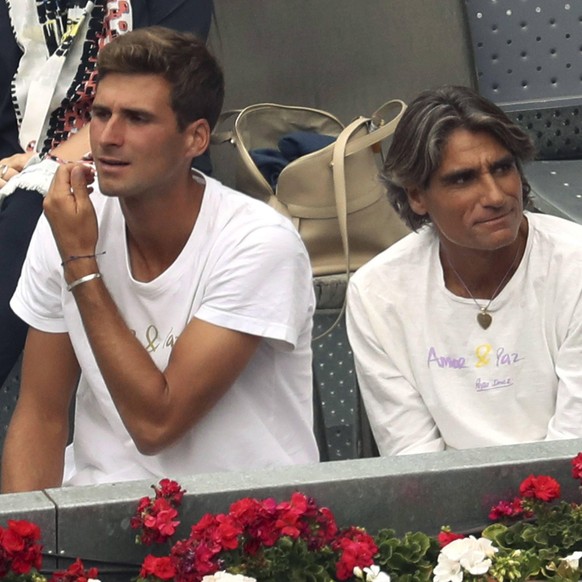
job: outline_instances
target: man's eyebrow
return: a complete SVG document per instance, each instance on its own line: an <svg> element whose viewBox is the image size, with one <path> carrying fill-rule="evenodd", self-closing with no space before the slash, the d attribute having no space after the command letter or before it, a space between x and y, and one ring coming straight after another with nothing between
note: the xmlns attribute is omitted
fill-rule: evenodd
<svg viewBox="0 0 582 582"><path fill-rule="evenodd" d="M502 166L514 164L516 160L514 155L510 153L509 153L490 164L490 169L494 169L498 168Z"/></svg>
<svg viewBox="0 0 582 582"><path fill-rule="evenodd" d="M465 180L465 181L473 178L477 176L479 172L476 168L461 168L463 169L454 170L448 173L444 174L439 177L439 181L443 184L453 184L457 182L461 179Z"/></svg>
<svg viewBox="0 0 582 582"><path fill-rule="evenodd" d="M122 108L121 111L123 115L128 115L133 116L138 115L147 118L151 118L155 116L153 112L145 109L129 107L127 108ZM92 107L92 111L103 112L111 112L111 108L107 106L94 103Z"/></svg>
<svg viewBox="0 0 582 582"><path fill-rule="evenodd" d="M477 168L466 167L468 168L461 168L442 175L439 177L439 181L443 184L453 184L462 179L466 181L474 178L478 175L479 171ZM510 153L505 155L489 164L489 171L495 170L501 167L515 163L515 156Z"/></svg>

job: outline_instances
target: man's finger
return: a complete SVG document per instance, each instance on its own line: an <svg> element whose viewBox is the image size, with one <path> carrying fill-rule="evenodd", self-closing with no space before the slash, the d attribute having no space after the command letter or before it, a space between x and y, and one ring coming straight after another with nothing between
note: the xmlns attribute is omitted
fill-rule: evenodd
<svg viewBox="0 0 582 582"><path fill-rule="evenodd" d="M73 168L73 164L60 164L55 172L49 193L53 195L61 195L68 196L71 192L71 172Z"/></svg>
<svg viewBox="0 0 582 582"><path fill-rule="evenodd" d="M81 164L77 164L71 171L71 186L74 194L77 198L81 197L86 198L89 196L88 184L92 179L91 169Z"/></svg>

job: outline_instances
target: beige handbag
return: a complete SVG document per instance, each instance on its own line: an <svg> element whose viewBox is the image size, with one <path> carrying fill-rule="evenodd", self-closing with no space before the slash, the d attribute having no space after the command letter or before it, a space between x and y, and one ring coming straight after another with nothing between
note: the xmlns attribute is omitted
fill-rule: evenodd
<svg viewBox="0 0 582 582"><path fill-rule="evenodd" d="M380 143L393 134L397 124L406 107L401 100L388 101L370 117L360 117L346 127L334 116L324 111L309 108L265 103L253 105L239 111L225 113L220 123L236 114L233 130L225 132L216 131L213 136L213 143L229 141L237 148L236 188L243 192L265 201L293 220L309 252L314 275L319 276L353 271L409 232L390 204L378 176L377 153L381 151ZM286 165L280 173L275 192L257 167L248 151L258 148L276 148L281 136L295 131L310 131L337 137L336 141L320 150L302 156Z"/></svg>

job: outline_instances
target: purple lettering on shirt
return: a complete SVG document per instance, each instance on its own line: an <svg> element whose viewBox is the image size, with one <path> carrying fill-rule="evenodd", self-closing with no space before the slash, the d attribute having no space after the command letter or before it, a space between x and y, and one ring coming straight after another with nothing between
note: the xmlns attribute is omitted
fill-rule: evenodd
<svg viewBox="0 0 582 582"><path fill-rule="evenodd" d="M444 368L459 369L466 368L466 361L464 357L458 357L456 358L448 356L438 356L435 348L431 346L428 353L427 365L430 369L431 364L436 364L440 368Z"/></svg>

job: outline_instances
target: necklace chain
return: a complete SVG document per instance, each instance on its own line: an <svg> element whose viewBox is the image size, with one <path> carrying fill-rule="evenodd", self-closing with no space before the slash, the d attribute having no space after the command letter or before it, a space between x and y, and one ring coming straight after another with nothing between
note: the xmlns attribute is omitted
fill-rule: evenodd
<svg viewBox="0 0 582 582"><path fill-rule="evenodd" d="M489 308L496 297L502 286L509 276L518 259L522 245L518 245L517 251L508 269L494 291L491 297L485 306L483 306L479 303L470 290L463 279L453 265L448 255L444 254L448 263L454 273L480 311L479 315L477 317L479 324L485 329L489 326L492 320L491 316L488 311Z"/></svg>

